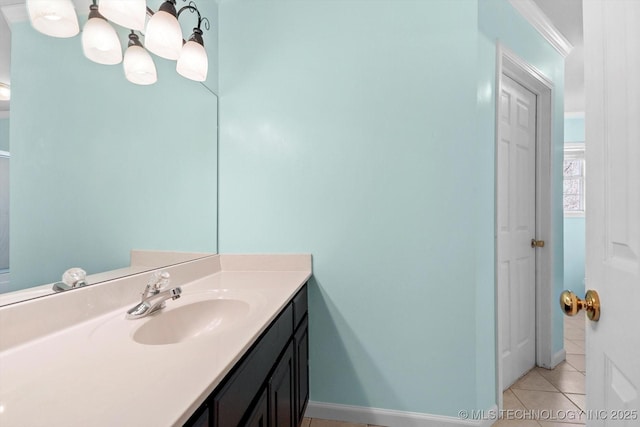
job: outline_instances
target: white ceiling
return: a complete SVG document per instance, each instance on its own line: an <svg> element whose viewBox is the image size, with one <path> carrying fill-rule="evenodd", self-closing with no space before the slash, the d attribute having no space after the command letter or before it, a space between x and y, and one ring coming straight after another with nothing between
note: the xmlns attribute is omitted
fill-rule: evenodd
<svg viewBox="0 0 640 427"><path fill-rule="evenodd" d="M582 19L582 0L533 0L550 19L556 27L574 47L572 51L566 59L565 72L565 112L584 112L584 85ZM10 83L10 32L3 15L0 13L0 82ZM24 3L24 0L0 0L0 7ZM89 0L74 0L81 9L88 9ZM0 113L9 109L9 101L0 101Z"/></svg>

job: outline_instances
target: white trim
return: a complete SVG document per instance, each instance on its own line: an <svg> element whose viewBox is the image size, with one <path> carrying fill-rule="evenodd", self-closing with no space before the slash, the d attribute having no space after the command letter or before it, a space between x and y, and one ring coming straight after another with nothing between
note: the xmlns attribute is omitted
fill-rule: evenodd
<svg viewBox="0 0 640 427"><path fill-rule="evenodd" d="M0 157L10 157L10 152L6 151L0 150Z"/></svg>
<svg viewBox="0 0 640 427"><path fill-rule="evenodd" d="M563 154L564 152L564 160L580 160L585 161L585 155L586 151L584 142L583 144L575 143L567 143L564 147ZM581 176L584 178L584 169Z"/></svg>
<svg viewBox="0 0 640 427"><path fill-rule="evenodd" d="M537 95L540 90L543 90L540 84L545 88L551 90L554 86L551 80L539 70L522 59L500 42L498 41L497 48L502 57L502 62L507 65L506 69L502 70L506 74L514 79L528 79L528 77L532 77L539 84L535 84L537 90L532 91Z"/></svg>
<svg viewBox="0 0 640 427"><path fill-rule="evenodd" d="M24 22L29 20L28 15L26 7L26 4L17 4L2 6L1 9L3 16L4 14L5 19L9 25L9 29L11 30L11 25L15 23Z"/></svg>
<svg viewBox="0 0 640 427"><path fill-rule="evenodd" d="M567 119L580 118L584 119L585 118L585 114L582 110L581 112L566 112L564 113L564 117Z"/></svg>
<svg viewBox="0 0 640 427"><path fill-rule="evenodd" d="M573 46L552 23L551 21L537 5L533 0L508 0L511 4L559 53L566 58L573 48Z"/></svg>
<svg viewBox="0 0 640 427"><path fill-rule="evenodd" d="M583 151L584 153L586 150L586 146L585 141L565 141L564 146L564 151L575 152Z"/></svg>
<svg viewBox="0 0 640 427"><path fill-rule="evenodd" d="M552 355L550 370L551 369L555 369L554 368L561 363L566 360L566 352L564 348Z"/></svg>
<svg viewBox="0 0 640 427"><path fill-rule="evenodd" d="M501 77L503 73L537 95L536 163L536 238L546 241L545 249L537 250L536 261L536 365L547 368L551 368L553 343L552 324L552 293L554 288L553 269L553 258L555 237L552 233L551 189L552 161L553 97L553 83L537 69L520 58L498 41L496 60L496 100L495 147L500 138L498 122L500 104L499 99L502 90ZM496 353L496 401L500 410L503 406L503 391L501 323L500 312L500 295L497 288L497 266L496 264L495 285ZM495 237L496 263L497 261L497 233ZM496 186L497 184L497 160L496 162Z"/></svg>
<svg viewBox="0 0 640 427"><path fill-rule="evenodd" d="M584 212L582 211L578 212L564 212L564 215L563 213L564 218L584 218L586 217Z"/></svg>
<svg viewBox="0 0 640 427"><path fill-rule="evenodd" d="M309 401L304 417L341 421L354 423L392 426L415 427L490 427L497 419L498 410L495 405L486 410L461 410L457 417L383 409ZM465 419L471 417L478 419Z"/></svg>

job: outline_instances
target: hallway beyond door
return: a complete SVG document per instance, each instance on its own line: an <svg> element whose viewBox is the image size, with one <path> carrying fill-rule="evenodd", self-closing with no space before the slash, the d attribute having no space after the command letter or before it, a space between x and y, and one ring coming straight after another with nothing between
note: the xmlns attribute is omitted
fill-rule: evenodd
<svg viewBox="0 0 640 427"><path fill-rule="evenodd" d="M565 317L564 324L564 343L567 354L566 360L552 370L536 367L529 372L504 392L504 418L493 424L493 427L566 427L584 426L585 422L584 416L580 418L580 411L586 411L585 402L585 348L584 344L585 324L585 316L579 315L574 317ZM536 415L541 418L537 420L526 419Z"/></svg>

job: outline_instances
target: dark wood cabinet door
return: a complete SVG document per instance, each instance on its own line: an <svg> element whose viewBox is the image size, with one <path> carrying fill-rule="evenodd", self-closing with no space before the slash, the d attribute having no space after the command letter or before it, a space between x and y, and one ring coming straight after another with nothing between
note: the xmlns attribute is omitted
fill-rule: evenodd
<svg viewBox="0 0 640 427"><path fill-rule="evenodd" d="M300 425L303 418L306 407L309 397L309 346L308 323L308 319L306 316L299 326L294 336L295 366L295 388L294 395L295 405L296 425Z"/></svg>
<svg viewBox="0 0 640 427"><path fill-rule="evenodd" d="M270 423L270 427L296 427L294 412L294 361L293 342L291 341L284 352L269 381L268 389L269 395Z"/></svg>
<svg viewBox="0 0 640 427"><path fill-rule="evenodd" d="M205 402L199 409L198 409L184 425L184 427L209 427L210 425L209 409Z"/></svg>
<svg viewBox="0 0 640 427"><path fill-rule="evenodd" d="M293 312L291 303L283 311L278 318L268 329L256 344L234 370L231 376L222 388L213 395L212 411L214 420L213 427L237 427L245 417L251 403L260 392L268 378L270 372L278 360L278 356L290 341L293 334Z"/></svg>
<svg viewBox="0 0 640 427"><path fill-rule="evenodd" d="M268 398L267 389L265 389L262 394L253 410L247 419L246 423L242 424L245 427L269 427L268 412Z"/></svg>

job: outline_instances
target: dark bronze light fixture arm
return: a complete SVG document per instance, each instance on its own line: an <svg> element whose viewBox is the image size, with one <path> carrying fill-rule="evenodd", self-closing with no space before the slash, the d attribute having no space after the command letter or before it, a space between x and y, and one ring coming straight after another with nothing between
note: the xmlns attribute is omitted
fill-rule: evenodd
<svg viewBox="0 0 640 427"><path fill-rule="evenodd" d="M198 16L198 22L197 27L200 28L202 23L205 22L205 29L210 31L210 22L207 17L202 18L200 13L194 1L190 1L188 5L181 7L177 13L178 18L182 12L186 9L192 12L196 12ZM146 9L148 17L154 16L155 12L147 6ZM176 4L176 0L168 0L175 4ZM186 2L186 0L181 1Z"/></svg>
<svg viewBox="0 0 640 427"><path fill-rule="evenodd" d="M178 19L180 15L184 10L188 10L192 13L196 13L198 17L197 25L196 29L200 30L203 23L206 30L210 30L210 22L207 17L203 18L198 10L194 1L190 1L188 5L181 7L177 13ZM185 1L187 0L182 0Z"/></svg>
<svg viewBox="0 0 640 427"><path fill-rule="evenodd" d="M206 30L210 30L210 22L207 17L202 17L194 1L190 1L189 4L184 6L178 10L176 16L178 20L180 15L183 11L188 10L192 13L196 13L198 17L197 25L194 29L194 33L189 40L193 39L202 45L204 45L202 38L202 32L201 27L204 23L204 27ZM155 12L147 6L146 8L148 17L154 16ZM167 0L175 5L177 0ZM185 2L188 0L183 0L181 1Z"/></svg>

